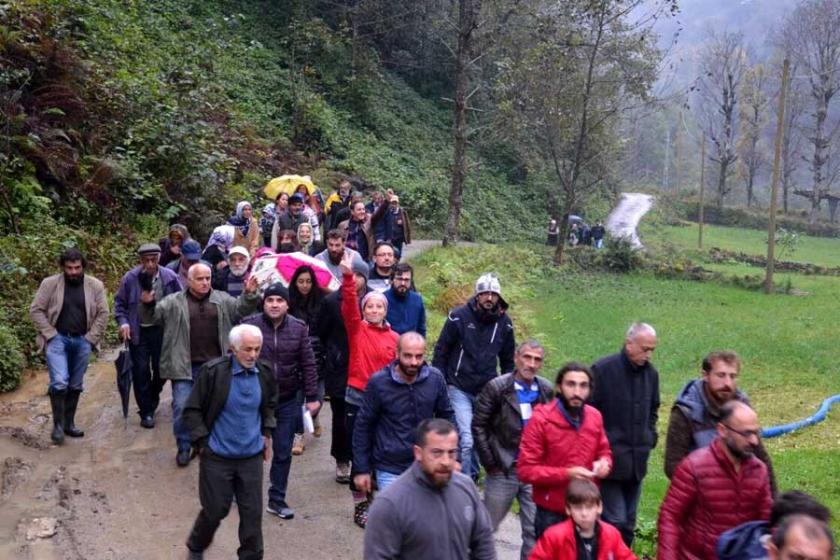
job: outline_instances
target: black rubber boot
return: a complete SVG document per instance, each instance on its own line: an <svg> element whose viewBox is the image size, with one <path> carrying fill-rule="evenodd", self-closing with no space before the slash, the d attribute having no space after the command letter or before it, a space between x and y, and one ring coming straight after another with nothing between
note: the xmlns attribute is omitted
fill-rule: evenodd
<svg viewBox="0 0 840 560"><path fill-rule="evenodd" d="M53 419L53 428L51 434L51 440L55 443L61 445L64 441L64 428L65 406L65 399L67 394L67 390L55 391L51 390L49 393Z"/></svg>
<svg viewBox="0 0 840 560"><path fill-rule="evenodd" d="M65 419L63 428L65 434L71 437L79 438L84 436L84 432L76 427L74 422L81 391L71 389L67 391L65 402Z"/></svg>

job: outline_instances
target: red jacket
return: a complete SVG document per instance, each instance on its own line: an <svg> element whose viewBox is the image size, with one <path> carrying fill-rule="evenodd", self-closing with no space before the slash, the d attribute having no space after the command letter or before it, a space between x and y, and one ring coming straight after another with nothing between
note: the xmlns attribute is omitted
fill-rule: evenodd
<svg viewBox="0 0 840 560"><path fill-rule="evenodd" d="M571 519L548 528L529 555L529 560L578 560L574 524ZM599 529L597 548L597 560L636 560L636 557L623 541L620 532L610 524L598 521Z"/></svg>
<svg viewBox="0 0 840 560"><path fill-rule="evenodd" d="M570 479L567 473L569 467L581 466L591 470L595 461L605 457L612 466L612 455L603 425L602 416L598 410L588 405L584 405L582 426L577 431L559 410L556 398L546 404L536 407L522 434L517 469L518 476L522 481L533 485L533 499L536 504L553 512L565 514L565 493Z"/></svg>
<svg viewBox="0 0 840 560"><path fill-rule="evenodd" d="M348 374L348 385L363 392L371 375L384 367L395 359L398 336L386 323L381 326L373 325L363 320L361 314L357 299L354 278L352 274L344 274L342 280L342 294L341 311L347 335L349 351Z"/></svg>
<svg viewBox="0 0 840 560"><path fill-rule="evenodd" d="M744 460L737 471L723 449L720 439L715 439L710 446L692 452L678 465L661 508L658 523L659 538L657 560L716 560L715 546L719 537L724 531L749 521L768 520L772 502L767 467L763 462L754 457Z"/></svg>

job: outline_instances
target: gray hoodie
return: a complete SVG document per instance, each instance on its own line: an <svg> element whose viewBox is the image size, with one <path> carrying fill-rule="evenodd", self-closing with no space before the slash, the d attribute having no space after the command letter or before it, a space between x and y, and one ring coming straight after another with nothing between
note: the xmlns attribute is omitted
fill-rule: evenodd
<svg viewBox="0 0 840 560"><path fill-rule="evenodd" d="M492 523L474 485L469 477L458 472L453 473L451 481L443 488L436 488L430 482L416 461L411 467L373 501L365 531L364 560L393 560L400 559L423 560L496 560Z"/></svg>

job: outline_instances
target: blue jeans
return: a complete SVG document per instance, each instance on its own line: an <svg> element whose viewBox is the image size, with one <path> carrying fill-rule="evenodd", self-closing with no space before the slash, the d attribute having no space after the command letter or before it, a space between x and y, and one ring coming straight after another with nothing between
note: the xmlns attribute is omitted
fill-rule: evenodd
<svg viewBox="0 0 840 560"><path fill-rule="evenodd" d="M402 475L400 474L396 474L381 470L377 469L375 470L376 484L379 492L383 491L394 482Z"/></svg>
<svg viewBox="0 0 840 560"><path fill-rule="evenodd" d="M83 391L83 378L87 368L91 347L89 342L82 336L67 336L58 334L46 344L46 359L50 382L49 387L50 392L63 391L70 389L76 391Z"/></svg>
<svg viewBox="0 0 840 560"><path fill-rule="evenodd" d="M301 416L301 404L296 395L278 402L275 413L277 423L272 438L273 453L270 474L269 500L286 505L285 500L292 457L291 451L293 443L296 425Z"/></svg>
<svg viewBox="0 0 840 560"><path fill-rule="evenodd" d="M173 431L177 444L179 450L189 450L192 446L188 430L182 421L181 416L185 403L192 389L194 381L198 371L202 364L193 364L191 370L192 379L171 379L172 397L173 427Z"/></svg>
<svg viewBox="0 0 840 560"><path fill-rule="evenodd" d="M602 516L603 520L615 526L621 532L623 540L628 547L632 545L636 523L637 509L641 493L642 482L633 480L622 481L610 480L602 480L601 485L601 493L603 504L603 511Z"/></svg>
<svg viewBox="0 0 840 560"><path fill-rule="evenodd" d="M527 559L536 541L534 533L534 521L536 513L536 506L532 498L532 486L521 482L515 470L510 473L488 474L485 479L485 485L484 504L489 514L495 531L510 509L514 498L518 498L520 509L519 517L521 526L522 543L521 552L521 560Z"/></svg>
<svg viewBox="0 0 840 560"><path fill-rule="evenodd" d="M462 467L462 473L471 477L478 474L480 469L477 458L473 452L473 447L474 443L471 426L473 415L473 409L476 397L470 394L464 392L454 386L448 385L448 392L451 404L454 412L459 435L460 458Z"/></svg>

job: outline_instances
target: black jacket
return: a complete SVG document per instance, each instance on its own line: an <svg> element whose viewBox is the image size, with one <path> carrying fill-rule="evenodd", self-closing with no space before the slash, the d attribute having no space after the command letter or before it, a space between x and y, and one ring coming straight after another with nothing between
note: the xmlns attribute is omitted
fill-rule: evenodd
<svg viewBox="0 0 840 560"><path fill-rule="evenodd" d="M514 463L519 446L523 427L521 413L514 383L513 372L496 378L487 383L479 395L474 407L472 425L474 445L481 463L487 472L502 471L509 474ZM533 406L550 402L554 395L553 385L544 378L536 377L535 381L539 384L539 397Z"/></svg>
<svg viewBox="0 0 840 560"><path fill-rule="evenodd" d="M595 377L591 404L602 413L604 425L613 455L613 469L608 478L612 480L630 480L641 481L646 473L649 453L657 444L657 432L656 427L660 402L658 371L649 362L640 368L631 363L622 349L619 353L604 357L591 366Z"/></svg>
<svg viewBox="0 0 840 560"><path fill-rule="evenodd" d="M280 325L275 327L270 319L263 312L244 318L241 323L258 327L262 333L263 341L260 353L260 360L271 368L277 386L278 400L287 400L294 397L299 390L303 391L307 402L317 401L318 379L315 358L309 339L308 326L303 322L287 313Z"/></svg>
<svg viewBox="0 0 840 560"><path fill-rule="evenodd" d="M444 379L440 372L434 368L424 364L412 385L396 379L395 367L398 362L394 361L371 377L365 389L363 404L356 417L353 432L353 462L354 472L371 473L376 469L400 475L414 462L413 450L417 427L423 419L442 418L454 423L455 419Z"/></svg>
<svg viewBox="0 0 840 560"><path fill-rule="evenodd" d="M515 339L512 321L506 312L508 306L500 300L499 310L497 314L481 319L481 314L476 308L476 298L472 297L468 303L451 311L443 327L435 347L432 365L444 373L447 383L469 394L478 395L486 383L497 375L497 360L502 372L509 372L514 370Z"/></svg>
<svg viewBox="0 0 840 560"><path fill-rule="evenodd" d="M328 295L324 300L319 310L314 329L311 333L320 339L324 353L323 370L322 376L325 381L325 392L332 398L344 399L346 391L349 355L349 348L346 332L341 314L341 291L339 290Z"/></svg>
<svg viewBox="0 0 840 560"><path fill-rule="evenodd" d="M224 408L229 395L232 376L230 354L207 362L201 367L196 377L193 388L184 406L182 420L188 430L194 446L203 447L209 438L214 423ZM257 362L261 391L261 400L260 409L262 421L261 429L264 435L270 436L276 426L275 411L277 400L277 388L271 370L266 364Z"/></svg>

